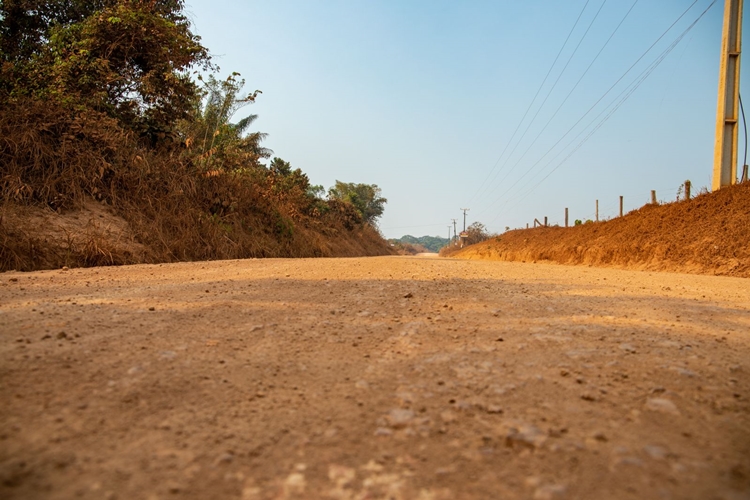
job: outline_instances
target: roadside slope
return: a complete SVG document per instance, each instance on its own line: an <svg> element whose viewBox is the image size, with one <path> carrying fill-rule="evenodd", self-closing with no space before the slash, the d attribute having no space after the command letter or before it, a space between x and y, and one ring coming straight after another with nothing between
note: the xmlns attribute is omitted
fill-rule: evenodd
<svg viewBox="0 0 750 500"><path fill-rule="evenodd" d="M743 277L750 277L750 182L712 193L698 196L690 200L660 205L647 205L622 217L603 222L586 224L573 227L551 227L509 231L494 239L468 247L453 255L458 258L532 262L537 261L550 261L563 264L583 264L599 266L611 266L632 269L670 271Z"/></svg>

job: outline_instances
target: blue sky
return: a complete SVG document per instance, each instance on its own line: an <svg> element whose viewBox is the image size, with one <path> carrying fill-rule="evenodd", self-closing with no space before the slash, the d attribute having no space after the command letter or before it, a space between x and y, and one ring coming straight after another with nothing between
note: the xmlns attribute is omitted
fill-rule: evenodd
<svg viewBox="0 0 750 500"><path fill-rule="evenodd" d="M235 118L257 113L256 129L269 134L265 143L275 154L307 173L313 183L329 188L336 180L377 184L389 201L379 226L387 238L406 234L447 236L452 217L463 223L461 208L469 208L467 223L481 222L494 232L524 226L536 218L562 224L568 206L571 220L593 218L597 198L602 219L617 215L620 194L624 196L626 212L647 203L654 188L660 201L674 200L680 184L689 178L696 189L711 184L720 43L724 4L718 0L628 98L609 116L611 110L648 69L709 6L713 0L553 0L494 1L390 0L265 0L259 1L187 0L187 12L224 76L236 70L247 80L246 91L263 90L255 105L241 110ZM744 152L744 140L740 131L740 158Z"/></svg>

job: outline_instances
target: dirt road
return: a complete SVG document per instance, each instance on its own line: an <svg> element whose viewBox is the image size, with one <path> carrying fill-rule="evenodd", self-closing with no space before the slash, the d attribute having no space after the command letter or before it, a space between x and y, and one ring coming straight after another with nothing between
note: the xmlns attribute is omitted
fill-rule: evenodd
<svg viewBox="0 0 750 500"><path fill-rule="evenodd" d="M0 274L0 497L7 499L164 499L450 499L529 498L750 499L750 280L563 266L398 257L360 259L232 261Z"/></svg>

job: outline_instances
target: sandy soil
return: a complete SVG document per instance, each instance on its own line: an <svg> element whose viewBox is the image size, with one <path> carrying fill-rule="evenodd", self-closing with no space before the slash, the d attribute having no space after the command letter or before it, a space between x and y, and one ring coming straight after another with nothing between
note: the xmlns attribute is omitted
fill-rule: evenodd
<svg viewBox="0 0 750 500"><path fill-rule="evenodd" d="M159 498L314 499L444 499L529 498L750 499L750 279L533 264L398 257L361 259L232 261L0 274L0 497L6 499L155 499Z"/></svg>

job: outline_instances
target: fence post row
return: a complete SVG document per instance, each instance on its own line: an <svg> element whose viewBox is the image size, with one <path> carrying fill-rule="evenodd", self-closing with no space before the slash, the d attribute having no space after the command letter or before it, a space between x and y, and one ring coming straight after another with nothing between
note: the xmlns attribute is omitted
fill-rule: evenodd
<svg viewBox="0 0 750 500"><path fill-rule="evenodd" d="M691 199L691 181L687 180L684 184L684 192L685 200ZM740 183L748 182L748 165L744 165L740 182ZM622 218L624 210L624 196L619 196L619 214ZM595 202L595 221L599 223L599 201L598 198ZM651 204L658 205L656 190L651 190ZM569 210L566 206L565 211L565 227L569 227ZM534 219L534 227L541 226L543 225L538 219ZM544 216L544 227L548 227L548 218ZM529 229L529 224L527 223L525 228Z"/></svg>

